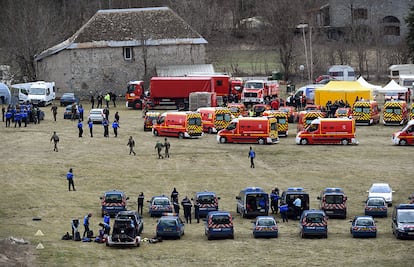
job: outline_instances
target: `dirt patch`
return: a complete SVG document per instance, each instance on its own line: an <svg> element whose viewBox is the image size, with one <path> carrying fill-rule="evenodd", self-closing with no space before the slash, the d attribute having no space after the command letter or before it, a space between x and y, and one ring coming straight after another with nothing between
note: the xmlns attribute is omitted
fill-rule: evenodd
<svg viewBox="0 0 414 267"><path fill-rule="evenodd" d="M34 247L28 242L21 239L11 237L4 239L0 240L0 266L34 266L35 262Z"/></svg>

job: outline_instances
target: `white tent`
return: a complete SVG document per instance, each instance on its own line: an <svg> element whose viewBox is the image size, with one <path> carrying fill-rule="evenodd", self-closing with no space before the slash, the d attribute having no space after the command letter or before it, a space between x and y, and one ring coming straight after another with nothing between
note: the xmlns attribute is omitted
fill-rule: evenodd
<svg viewBox="0 0 414 267"><path fill-rule="evenodd" d="M391 80L386 86L378 90L378 92L383 93L406 93L408 90L408 88L399 85L393 80Z"/></svg>
<svg viewBox="0 0 414 267"><path fill-rule="evenodd" d="M357 81L364 87L373 89L374 92L379 92L382 88L382 86L376 85L371 84L365 80L362 76L360 76Z"/></svg>

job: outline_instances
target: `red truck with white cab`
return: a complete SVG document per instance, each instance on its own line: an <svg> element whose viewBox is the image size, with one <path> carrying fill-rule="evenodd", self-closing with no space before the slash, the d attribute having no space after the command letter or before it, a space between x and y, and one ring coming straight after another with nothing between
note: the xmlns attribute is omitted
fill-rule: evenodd
<svg viewBox="0 0 414 267"><path fill-rule="evenodd" d="M414 120L410 120L404 128L399 131L395 132L392 137L393 143L397 145L414 145Z"/></svg>
<svg viewBox="0 0 414 267"><path fill-rule="evenodd" d="M313 120L309 126L305 130L298 132L295 140L296 144L300 144L304 145L309 144L340 144L344 145L353 144L359 144L355 137L355 132L356 128L354 119L346 118L318 118Z"/></svg>
<svg viewBox="0 0 414 267"><path fill-rule="evenodd" d="M244 83L241 100L245 105L250 104L264 103L266 101L270 102L271 99L278 97L279 93L279 85L276 81L258 80L249 80Z"/></svg>
<svg viewBox="0 0 414 267"><path fill-rule="evenodd" d="M145 94L144 89L144 82L142 81L129 81L127 87L127 91L125 95L126 103L126 107L131 107L135 109L142 109L142 105Z"/></svg>

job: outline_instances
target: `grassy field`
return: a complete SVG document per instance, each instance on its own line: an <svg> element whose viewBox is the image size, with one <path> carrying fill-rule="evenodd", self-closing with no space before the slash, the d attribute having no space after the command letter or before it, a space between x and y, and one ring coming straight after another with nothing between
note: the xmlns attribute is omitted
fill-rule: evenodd
<svg viewBox="0 0 414 267"><path fill-rule="evenodd" d="M389 182L395 191L394 204L407 203L407 198L414 190L413 147L398 147L391 144L391 134L399 128L380 125L357 127L359 146L299 146L293 143L297 125L291 124L289 137L281 139L279 144L267 146L254 145L257 155L255 169L249 168L248 145L234 144L217 144L214 135L206 135L196 140L182 140L171 138L171 158L158 161L154 147L156 140L161 139L143 131L143 122L140 112L125 108L124 103L119 102L117 108L110 107L111 119L117 110L120 114L120 126L118 138L114 138L112 131L109 138L103 138L103 126L95 125L93 138L89 137L86 125L83 139L78 137L76 123L69 120L63 120L63 108L58 108L58 122L52 122L50 108L45 108L46 119L38 125L31 124L26 128L0 128L1 141L0 174L1 187L0 202L0 239L12 236L26 239L35 247L40 241L45 248L34 252L37 266L196 266L267 266L281 264L288 266L306 265L311 266L412 266L414 255L412 251L413 241L398 240L392 235L390 217L377 219L379 230L377 239L353 239L349 232L349 219L356 215L363 214L363 202L367 195L366 191L373 182ZM233 212L235 219L235 239L208 241L204 235L203 223L186 225L185 234L181 240L169 240L155 244L144 243L140 248L122 249L109 248L102 244L59 240L70 228L71 218L81 218L92 211L91 228L97 234L101 220L99 196L106 190L117 189L125 191L130 198L129 209L136 209L136 198L142 190L148 200L152 195L163 194L169 195L174 186L180 193L180 199L206 189L216 191L221 198L219 208ZM236 203L235 197L245 186L261 186L268 192L277 185L282 191L288 187L303 186L310 194L312 208L318 208L317 196L324 187L342 187L348 195L348 216L347 220L329 219L329 239L300 239L298 221L280 222L279 239L253 239L251 231L251 221L235 214ZM156 220L144 214L145 223L143 237L154 237ZM74 169L76 192L68 192L65 176L70 167ZM131 134L135 139L137 156L128 155L127 140ZM53 144L49 143L53 130L60 136L59 152L53 152ZM45 236L34 236L39 229ZM33 221L32 217L41 217L42 221ZM89 104L83 103L88 113Z"/></svg>

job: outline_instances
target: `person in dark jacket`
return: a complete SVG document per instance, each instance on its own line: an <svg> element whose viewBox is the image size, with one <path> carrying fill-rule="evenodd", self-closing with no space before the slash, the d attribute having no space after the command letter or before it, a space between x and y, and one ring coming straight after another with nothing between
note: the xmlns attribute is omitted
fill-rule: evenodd
<svg viewBox="0 0 414 267"><path fill-rule="evenodd" d="M181 204L183 208L184 212L184 216L187 224L190 223L191 225L191 214L192 204L190 199L186 196L182 201Z"/></svg>
<svg viewBox="0 0 414 267"><path fill-rule="evenodd" d="M132 136L131 135L128 141L127 146L129 146L130 149L129 154L130 156L133 153L135 157L136 154L134 150L135 144L135 142Z"/></svg>
<svg viewBox="0 0 414 267"><path fill-rule="evenodd" d="M57 145L59 142L59 138L55 131L54 132L50 140L51 143L53 140L54 144L54 151L58 152L58 148Z"/></svg>
<svg viewBox="0 0 414 267"><path fill-rule="evenodd" d="M74 184L73 177L74 179L73 170L74 169L70 168L66 176L66 177L68 181L68 188L70 192L71 190L71 185L73 190L73 191L77 191L76 190L74 186Z"/></svg>
<svg viewBox="0 0 414 267"><path fill-rule="evenodd" d="M104 128L104 137L109 137L109 123L107 119L105 117L102 123Z"/></svg>
<svg viewBox="0 0 414 267"><path fill-rule="evenodd" d="M178 202L178 198L179 194L176 188L174 187L172 192L171 195L171 201L175 202L174 201Z"/></svg>
<svg viewBox="0 0 414 267"><path fill-rule="evenodd" d="M79 132L79 138L81 138L83 134L83 124L80 118L77 125Z"/></svg>
<svg viewBox="0 0 414 267"><path fill-rule="evenodd" d="M92 218L92 214L90 213L88 214L84 217L83 226L84 224L84 230L85 228L83 235L84 238L86 234L87 235L90 230L89 227L89 220L91 216Z"/></svg>
<svg viewBox="0 0 414 267"><path fill-rule="evenodd" d="M115 119L112 124L112 127L114 132L114 136L117 137L118 133L119 124L118 123Z"/></svg>
<svg viewBox="0 0 414 267"><path fill-rule="evenodd" d="M93 137L93 121L89 118L88 122L88 126L90 131L90 137Z"/></svg>
<svg viewBox="0 0 414 267"><path fill-rule="evenodd" d="M139 212L142 216L143 212L144 198L144 194L145 193L141 192L140 193L137 200L138 208L138 214Z"/></svg>

